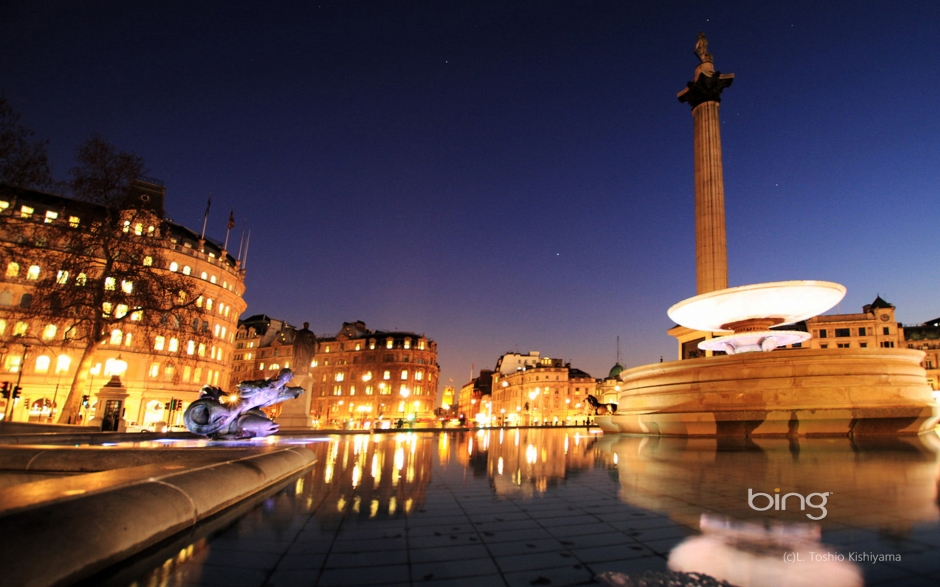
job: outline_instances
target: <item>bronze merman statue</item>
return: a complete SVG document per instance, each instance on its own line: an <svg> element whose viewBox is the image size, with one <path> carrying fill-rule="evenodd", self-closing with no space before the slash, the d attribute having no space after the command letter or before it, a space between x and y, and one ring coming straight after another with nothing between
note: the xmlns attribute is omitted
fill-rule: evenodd
<svg viewBox="0 0 940 587"><path fill-rule="evenodd" d="M189 431L216 439L226 440L243 439L270 435L278 432L278 425L265 415L261 409L287 400L299 397L303 392L303 388L286 386L293 376L291 369L283 368L277 375L265 380L244 381L238 384L236 393L227 394L218 387L204 386L201 391L201 397L189 405L184 414L184 423Z"/></svg>

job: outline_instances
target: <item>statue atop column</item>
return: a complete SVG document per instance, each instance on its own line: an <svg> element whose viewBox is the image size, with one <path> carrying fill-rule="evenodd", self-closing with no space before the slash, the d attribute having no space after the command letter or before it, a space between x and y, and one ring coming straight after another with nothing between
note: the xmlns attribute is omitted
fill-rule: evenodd
<svg viewBox="0 0 940 587"><path fill-rule="evenodd" d="M702 63L713 63L713 56L708 52L708 41L704 32L699 32L694 52L699 58Z"/></svg>

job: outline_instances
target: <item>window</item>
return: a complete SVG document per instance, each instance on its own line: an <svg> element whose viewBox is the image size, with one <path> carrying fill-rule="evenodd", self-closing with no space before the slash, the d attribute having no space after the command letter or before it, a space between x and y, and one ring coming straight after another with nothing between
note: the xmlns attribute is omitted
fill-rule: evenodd
<svg viewBox="0 0 940 587"><path fill-rule="evenodd" d="M386 348L388 349L392 349L393 347L394 342L392 338L388 338L386 342Z"/></svg>
<svg viewBox="0 0 940 587"><path fill-rule="evenodd" d="M137 222L134 226L134 231L135 235L139 236L142 235L143 231L143 227L142 223Z"/></svg>
<svg viewBox="0 0 940 587"><path fill-rule="evenodd" d="M419 340L418 343L418 349L420 350L424 350L425 348L425 341L423 340Z"/></svg>
<svg viewBox="0 0 940 587"><path fill-rule="evenodd" d="M193 355L195 352L195 341L191 340L187 341L186 352L189 355Z"/></svg>
<svg viewBox="0 0 940 587"><path fill-rule="evenodd" d="M153 265L153 257L151 256L145 256L143 260L143 266L145 266L149 267Z"/></svg>
<svg viewBox="0 0 940 587"><path fill-rule="evenodd" d="M333 391L333 395L338 396L342 394L342 386L340 385L334 385Z"/></svg>
<svg viewBox="0 0 940 587"><path fill-rule="evenodd" d="M106 277L105 279L104 286L105 290L111 291L115 290L116 284L116 279L112 277Z"/></svg>
<svg viewBox="0 0 940 587"><path fill-rule="evenodd" d="M48 324L44 329L42 336L43 340L50 340L54 339L57 331L57 326L54 324Z"/></svg>
<svg viewBox="0 0 940 587"><path fill-rule="evenodd" d="M46 211L45 216L44 223L51 223L55 221L58 217L58 213L56 212L50 211Z"/></svg>
<svg viewBox="0 0 940 587"><path fill-rule="evenodd" d="M411 339L409 338L405 338L404 341L404 349L406 349L406 350L411 348Z"/></svg>
<svg viewBox="0 0 940 587"><path fill-rule="evenodd" d="M187 266L184 266L182 271L184 275L190 275L192 271L191 267Z"/></svg>
<svg viewBox="0 0 940 587"><path fill-rule="evenodd" d="M179 267L178 263L174 261L175 262L171 262L169 266L169 271L174 272L178 271Z"/></svg>
<svg viewBox="0 0 940 587"><path fill-rule="evenodd" d="M128 280L122 280L122 285L121 283L122 291L126 294L131 294L133 291L133 282Z"/></svg>
<svg viewBox="0 0 940 587"><path fill-rule="evenodd" d="M41 269L38 265L33 265L29 267L27 274L27 280L36 280L39 278Z"/></svg>
<svg viewBox="0 0 940 587"><path fill-rule="evenodd" d="M49 356L45 355L41 355L36 359L35 368L36 373L47 373L51 364L51 360Z"/></svg>
<svg viewBox="0 0 940 587"><path fill-rule="evenodd" d="M20 304L20 308L28 308L31 306L33 298L33 294L27 293L21 296Z"/></svg>
<svg viewBox="0 0 940 587"><path fill-rule="evenodd" d="M207 311L212 309L213 304L213 300L211 298L206 300L206 309Z"/></svg>
<svg viewBox="0 0 940 587"><path fill-rule="evenodd" d="M159 351L164 350L165 344L165 336L156 336L155 338L154 349Z"/></svg>
<svg viewBox="0 0 940 587"><path fill-rule="evenodd" d="M69 272L64 270L59 270L57 274L56 282L59 284L66 284L69 276Z"/></svg>
<svg viewBox="0 0 940 587"><path fill-rule="evenodd" d="M87 280L87 275L83 272L76 277L75 284L79 286L83 286L86 284Z"/></svg>
<svg viewBox="0 0 940 587"><path fill-rule="evenodd" d="M113 345L120 345L123 339L123 332L119 329L114 329L111 333L109 343Z"/></svg>
<svg viewBox="0 0 940 587"><path fill-rule="evenodd" d="M391 371L388 370L384 371L383 378L385 380L389 380L390 378L390 372Z"/></svg>
<svg viewBox="0 0 940 587"><path fill-rule="evenodd" d="M884 327L883 330L883 334L885 335L889 335L890 333L890 328L888 327Z"/></svg>
<svg viewBox="0 0 940 587"><path fill-rule="evenodd" d="M415 378L418 382L419 381L423 380L423 375L424 375L423 371L417 371L415 374Z"/></svg>
<svg viewBox="0 0 940 587"><path fill-rule="evenodd" d="M861 342L860 344L860 348L867 348L867 342Z"/></svg>
<svg viewBox="0 0 940 587"><path fill-rule="evenodd" d="M9 262L6 271L6 277L17 277L19 273L19 264L15 262Z"/></svg>
<svg viewBox="0 0 940 587"><path fill-rule="evenodd" d="M837 348L850 348L850 343L837 343Z"/></svg>
<svg viewBox="0 0 940 587"><path fill-rule="evenodd" d="M202 278L200 279L206 280L208 276L207 272L203 271L200 276Z"/></svg>
<svg viewBox="0 0 940 587"><path fill-rule="evenodd" d="M336 372L335 375L334 380L338 382L340 382L344 381L345 375L343 372Z"/></svg>
<svg viewBox="0 0 940 587"><path fill-rule="evenodd" d="M369 348L370 350L374 350L376 345L376 340L374 339L370 339L369 342Z"/></svg>
<svg viewBox="0 0 940 587"><path fill-rule="evenodd" d="M402 370L401 373L401 379L403 380L407 380L408 378L408 370Z"/></svg>
<svg viewBox="0 0 940 587"><path fill-rule="evenodd" d="M179 349L179 343L178 339L174 338L171 338L169 342L168 349L169 352L177 352Z"/></svg>
<svg viewBox="0 0 940 587"><path fill-rule="evenodd" d="M361 346L360 343L356 343L355 346L355 350L357 351L361 350Z"/></svg>
<svg viewBox="0 0 940 587"><path fill-rule="evenodd" d="M894 348L896 344L892 341L884 341L880 344L882 348Z"/></svg>
<svg viewBox="0 0 940 587"><path fill-rule="evenodd" d="M851 336L850 329L848 328L836 328L835 331L835 337L847 337Z"/></svg>
<svg viewBox="0 0 940 587"><path fill-rule="evenodd" d="M330 346L328 345L326 345L324 349L325 354L330 352Z"/></svg>
<svg viewBox="0 0 940 587"><path fill-rule="evenodd" d="M828 348L828 344L821 344L820 347L822 349L826 349Z"/></svg>
<svg viewBox="0 0 940 587"><path fill-rule="evenodd" d="M860 327L858 330L858 335L860 336L864 336L868 335L865 333L867 332L865 327Z"/></svg>
<svg viewBox="0 0 940 587"><path fill-rule="evenodd" d="M827 338L827 330L825 329L821 329L819 332L819 338Z"/></svg>
<svg viewBox="0 0 940 587"><path fill-rule="evenodd" d="M23 205L21 208L21 215L20 213L21 218L27 219L31 218L34 212L34 208L29 206Z"/></svg>
<svg viewBox="0 0 940 587"><path fill-rule="evenodd" d="M76 216L69 216L69 226L73 228L77 228L79 226L80 222L80 218Z"/></svg>
<svg viewBox="0 0 940 587"><path fill-rule="evenodd" d="M55 373L58 374L66 373L70 368L71 358L67 355L62 354L57 357Z"/></svg>

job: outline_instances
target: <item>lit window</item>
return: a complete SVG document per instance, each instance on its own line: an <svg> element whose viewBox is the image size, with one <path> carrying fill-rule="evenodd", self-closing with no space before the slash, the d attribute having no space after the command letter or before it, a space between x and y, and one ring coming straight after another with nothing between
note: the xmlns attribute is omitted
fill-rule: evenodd
<svg viewBox="0 0 940 587"><path fill-rule="evenodd" d="M325 346L325 351L323 352L328 353L330 352L330 346L329 345Z"/></svg>
<svg viewBox="0 0 940 587"><path fill-rule="evenodd" d="M153 257L151 256L145 256L143 260L143 265L149 267L153 265Z"/></svg>
<svg viewBox="0 0 940 587"><path fill-rule="evenodd" d="M408 378L408 370L402 370L401 373L401 379L403 380L407 380Z"/></svg>
<svg viewBox="0 0 940 587"><path fill-rule="evenodd" d="M226 318L229 317L230 311L230 306L226 305L224 314Z"/></svg>
<svg viewBox="0 0 940 587"><path fill-rule="evenodd" d="M165 346L165 336L156 336L155 338L154 349L160 351L164 350Z"/></svg>
<svg viewBox="0 0 940 587"><path fill-rule="evenodd" d="M262 362L260 363L259 364L259 370L264 370L264 365L266 364Z"/></svg>
<svg viewBox="0 0 940 587"><path fill-rule="evenodd" d="M104 316L108 317L110 316L113 309L113 304L110 302L103 302L102 305L102 312Z"/></svg>
<svg viewBox="0 0 940 587"><path fill-rule="evenodd" d="M147 232L148 236L153 236L155 232L155 227L153 226L149 226Z"/></svg>
<svg viewBox="0 0 940 587"><path fill-rule="evenodd" d="M394 342L392 338L388 338L386 342L386 347L387 349L391 349L393 348L393 344Z"/></svg>
<svg viewBox="0 0 940 587"><path fill-rule="evenodd" d="M186 365L183 370L183 376L182 378L184 382L189 382L191 377L192 372L192 368L190 366Z"/></svg>
<svg viewBox="0 0 940 587"><path fill-rule="evenodd" d="M27 274L27 279L32 280L37 280L40 275L40 267L37 265L33 265L29 267Z"/></svg>
<svg viewBox="0 0 940 587"><path fill-rule="evenodd" d="M190 275L192 271L191 267L188 266L184 266L182 271L184 275Z"/></svg>
<svg viewBox="0 0 940 587"><path fill-rule="evenodd" d="M203 271L200 276L203 280L207 279L208 275L207 272Z"/></svg>
<svg viewBox="0 0 940 587"><path fill-rule="evenodd" d="M214 330L214 334L217 338L219 336L220 332L220 325L218 324L216 324Z"/></svg>
<svg viewBox="0 0 940 587"><path fill-rule="evenodd" d="M213 304L213 300L211 298L206 300L206 309L207 311L212 309Z"/></svg>
<svg viewBox="0 0 940 587"><path fill-rule="evenodd" d="M193 355L195 351L195 341L191 340L189 340L187 344L186 351L188 355Z"/></svg>
<svg viewBox="0 0 940 587"><path fill-rule="evenodd" d="M69 370L71 362L71 358L67 355L62 354L57 357L55 372L57 374L65 373Z"/></svg>
<svg viewBox="0 0 940 587"><path fill-rule="evenodd" d="M155 362L152 362L149 369L148 373L149 377L154 378L158 377L159 371L159 364Z"/></svg>
<svg viewBox="0 0 940 587"><path fill-rule="evenodd" d="M195 302L197 307L202 308L203 306L204 301L204 297L201 295L197 297L196 302Z"/></svg>
<svg viewBox="0 0 940 587"><path fill-rule="evenodd" d="M41 355L36 359L35 366L35 371L38 373L47 373L51 364L51 360L49 356L45 355Z"/></svg>
<svg viewBox="0 0 940 587"><path fill-rule="evenodd" d="M193 381L195 382L199 382L201 377L202 369L201 367L196 367L194 371L193 377Z"/></svg>
<svg viewBox="0 0 940 587"><path fill-rule="evenodd" d="M112 277L106 277L105 280L104 284L105 290L115 290L116 284L116 279Z"/></svg>
<svg viewBox="0 0 940 587"><path fill-rule="evenodd" d="M7 267L6 272L6 277L17 277L19 273L19 264L15 262L10 262Z"/></svg>
<svg viewBox="0 0 940 587"><path fill-rule="evenodd" d="M123 232L128 234L130 226L130 221L128 220L129 221L124 221L123 226Z"/></svg>
<svg viewBox="0 0 940 587"><path fill-rule="evenodd" d="M79 286L83 286L86 284L87 280L87 275L83 272L81 273L79 273L79 274L76 278L75 284Z"/></svg>
<svg viewBox="0 0 940 587"><path fill-rule="evenodd" d="M210 283L215 284L217 281L217 279L215 275L211 275L213 276L210 276Z"/></svg>
<svg viewBox="0 0 940 587"><path fill-rule="evenodd" d="M383 375L383 379L388 380L390 379L390 371L386 370Z"/></svg>
<svg viewBox="0 0 940 587"><path fill-rule="evenodd" d="M69 219L69 226L73 228L77 228L79 226L80 222L80 218L76 216L70 216Z"/></svg>
<svg viewBox="0 0 940 587"><path fill-rule="evenodd" d="M178 293L177 299L177 303L181 305L185 303L187 298L187 295L185 291L181 290Z"/></svg>
<svg viewBox="0 0 940 587"><path fill-rule="evenodd" d="M110 340L110 344L115 345L120 345L122 341L123 337L123 332L119 329L114 329L111 333Z"/></svg>
<svg viewBox="0 0 940 587"><path fill-rule="evenodd" d="M22 356L8 356L6 362L6 369L10 372L14 373L19 372L22 361Z"/></svg>
<svg viewBox="0 0 940 587"><path fill-rule="evenodd" d="M132 335L131 333L127 333L124 337L124 345L127 346L131 346L132 342Z"/></svg>
<svg viewBox="0 0 940 587"><path fill-rule="evenodd" d="M404 348L406 349L410 349L411 345L411 339L409 338L405 338L404 341Z"/></svg>
<svg viewBox="0 0 940 587"><path fill-rule="evenodd" d="M50 340L54 339L57 331L57 326L54 324L48 324L44 329L42 336L44 340Z"/></svg>
<svg viewBox="0 0 940 587"><path fill-rule="evenodd" d="M9 201L1 200L0 201L0 211L3 211L9 208L10 204Z"/></svg>
<svg viewBox="0 0 940 587"><path fill-rule="evenodd" d="M421 395L423 391L423 387L419 385L415 387L415 392L414 390L415 395Z"/></svg>
<svg viewBox="0 0 940 587"><path fill-rule="evenodd" d="M423 371L417 371L415 374L415 379L419 381L423 380L423 375L424 375Z"/></svg>
<svg viewBox="0 0 940 587"><path fill-rule="evenodd" d="M142 318L143 313L142 310L135 310L131 315L131 320L134 321L140 321Z"/></svg>
<svg viewBox="0 0 940 587"><path fill-rule="evenodd" d="M178 263L174 261L170 263L169 269L172 273L178 271L179 267Z"/></svg>
<svg viewBox="0 0 940 587"><path fill-rule="evenodd" d="M115 311L115 317L119 319L127 315L129 308L126 304L118 304Z"/></svg>
<svg viewBox="0 0 940 587"><path fill-rule="evenodd" d="M57 274L56 280L58 284L66 284L69 276L69 272L64 270L59 270Z"/></svg>
<svg viewBox="0 0 940 587"><path fill-rule="evenodd" d="M45 215L44 223L51 223L55 221L58 217L58 213L56 212L51 211L47 211Z"/></svg>
<svg viewBox="0 0 940 587"><path fill-rule="evenodd" d="M135 235L139 236L142 235L143 231L143 227L142 223L137 222L139 223L135 223L134 227L134 231Z"/></svg>
<svg viewBox="0 0 940 587"><path fill-rule="evenodd" d="M361 350L361 346L360 343L356 343L355 346L355 350L357 351Z"/></svg>
<svg viewBox="0 0 940 587"><path fill-rule="evenodd" d="M128 280L122 280L122 291L127 294L131 294L133 291L133 282Z"/></svg>
<svg viewBox="0 0 940 587"><path fill-rule="evenodd" d="M4 320L0 319L0 335L4 334L6 329L6 320Z"/></svg>
<svg viewBox="0 0 940 587"><path fill-rule="evenodd" d="M373 386L371 385L367 385L365 388L365 394L368 395L373 395Z"/></svg>
<svg viewBox="0 0 940 587"><path fill-rule="evenodd" d="M21 208L21 218L27 218L25 219L31 218L34 212L34 208L29 206L23 205Z"/></svg>
<svg viewBox="0 0 940 587"><path fill-rule="evenodd" d="M340 382L344 381L345 376L343 372L337 372L335 375L335 381Z"/></svg>
<svg viewBox="0 0 940 587"><path fill-rule="evenodd" d="M370 339L369 342L369 349L371 350L375 349L376 342L375 339Z"/></svg>
<svg viewBox="0 0 940 587"><path fill-rule="evenodd" d="M227 331L226 327L224 325L221 329L221 337L224 339L226 337Z"/></svg>
<svg viewBox="0 0 940 587"><path fill-rule="evenodd" d="M179 343L178 339L174 338L171 338L169 342L168 351L171 352L177 352L179 349Z"/></svg>
<svg viewBox="0 0 940 587"><path fill-rule="evenodd" d="M425 348L425 341L421 340L419 340L418 345L418 349L420 350L424 350Z"/></svg>

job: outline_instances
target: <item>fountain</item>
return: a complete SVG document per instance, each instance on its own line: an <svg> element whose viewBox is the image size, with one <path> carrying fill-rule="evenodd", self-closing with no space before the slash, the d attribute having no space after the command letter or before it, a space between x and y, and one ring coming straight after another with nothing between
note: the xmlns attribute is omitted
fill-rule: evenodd
<svg viewBox="0 0 940 587"><path fill-rule="evenodd" d="M824 281L783 281L728 288L723 176L718 109L722 90L731 86L735 75L717 72L703 32L695 48L700 60L692 80L678 95L679 100L693 107L697 281L698 295L673 305L667 314L680 325L702 335L698 348L718 355L643 366L620 372L621 387L617 413L594 418L603 431L678 436L789 436L891 434L899 435L918 434L932 430L940 418L922 364L925 354L916 350L887 348L778 349L810 339L809 332L778 329L823 313L839 302L847 292L842 285Z"/></svg>

